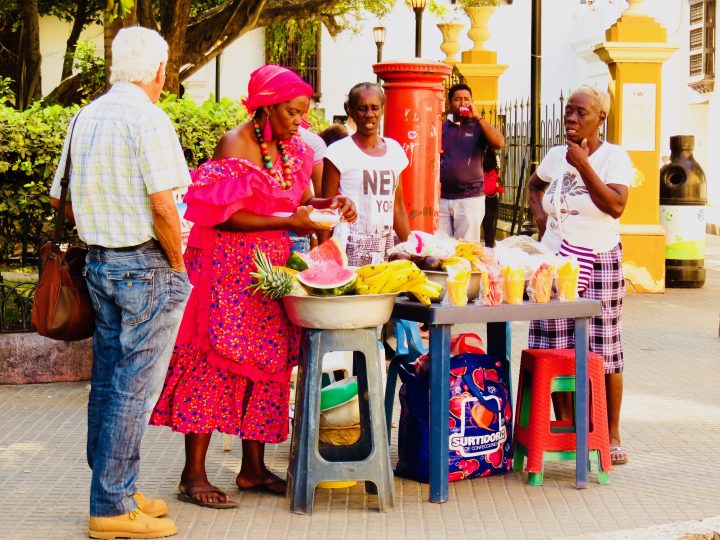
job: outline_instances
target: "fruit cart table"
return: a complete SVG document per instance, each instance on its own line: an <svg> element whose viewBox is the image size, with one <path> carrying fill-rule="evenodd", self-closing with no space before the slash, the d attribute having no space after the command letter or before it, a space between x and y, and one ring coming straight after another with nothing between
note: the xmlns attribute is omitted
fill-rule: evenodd
<svg viewBox="0 0 720 540"><path fill-rule="evenodd" d="M516 305L482 306L470 304L464 307L448 306L437 304L426 306L413 301L398 299L394 306L392 317L425 323L430 327L429 351L430 359L430 501L438 503L448 501L449 397L448 375L450 366L450 341L452 325L458 323L487 323L488 354L510 361L511 335L509 322L565 318L575 319L576 380L575 416L576 420L576 487L583 490L588 485L588 405L589 397L587 364L588 346L588 325L589 317L602 314L600 301L579 299L574 302L562 302L554 300L547 304L525 303Z"/></svg>

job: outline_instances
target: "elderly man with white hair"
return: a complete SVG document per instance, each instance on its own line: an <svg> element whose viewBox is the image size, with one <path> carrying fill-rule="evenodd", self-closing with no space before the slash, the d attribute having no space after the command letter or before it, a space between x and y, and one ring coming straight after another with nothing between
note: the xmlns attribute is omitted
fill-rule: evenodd
<svg viewBox="0 0 720 540"><path fill-rule="evenodd" d="M88 410L87 458L92 471L88 536L95 538L156 538L177 534L173 520L159 518L169 510L164 500L145 498L136 488L140 462L140 447L149 414L161 389L178 326L190 289L181 251L180 222L172 191L190 184L189 172L174 127L165 113L156 106L164 84L168 45L157 32L139 27L121 29L112 43L112 89L79 111L70 124L61 159L51 190L52 205L58 207L65 161L71 158L68 216L75 221L80 238L90 246L84 273L95 310L96 327L93 339L93 365Z"/></svg>
<svg viewBox="0 0 720 540"><path fill-rule="evenodd" d="M625 292L619 219L625 209L634 174L632 162L624 149L601 139L599 134L610 110L610 97L605 91L589 85L581 85L570 93L564 112L566 144L552 148L539 165L528 184L528 203L542 236L542 243L562 255L576 257L580 266L579 294L582 298L601 300L602 314L590 320L589 350L603 356L605 376L611 460L614 465L627 463L627 452L621 444L619 425L623 388L624 355L621 337L622 302ZM567 349L574 347L574 323L572 319L532 321L529 334L529 348ZM556 416L561 420L572 420L572 402L568 393L558 396L553 394Z"/></svg>

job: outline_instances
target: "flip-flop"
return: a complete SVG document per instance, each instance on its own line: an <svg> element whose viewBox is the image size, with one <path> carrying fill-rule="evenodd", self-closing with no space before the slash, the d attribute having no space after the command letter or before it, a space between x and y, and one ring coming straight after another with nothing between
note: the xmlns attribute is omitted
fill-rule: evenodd
<svg viewBox="0 0 720 540"><path fill-rule="evenodd" d="M209 488L186 488L182 486L179 486L179 492L177 495L177 499L183 502L197 505L203 507L217 509L229 509L238 507L238 503L228 498L223 502L204 502L196 498L197 495L203 493L214 493L227 496L222 490L213 486Z"/></svg>
<svg viewBox="0 0 720 540"><path fill-rule="evenodd" d="M278 491L274 490L271 486L276 486L279 484L285 484L286 481L276 476L272 475L267 477L259 484L253 486L245 487L238 486L238 490L242 492L252 492L265 493L280 496L285 496L285 489Z"/></svg>
<svg viewBox="0 0 720 540"><path fill-rule="evenodd" d="M626 464L628 461L628 455L626 449L622 446L613 446L610 448L611 462L612 465L617 465Z"/></svg>

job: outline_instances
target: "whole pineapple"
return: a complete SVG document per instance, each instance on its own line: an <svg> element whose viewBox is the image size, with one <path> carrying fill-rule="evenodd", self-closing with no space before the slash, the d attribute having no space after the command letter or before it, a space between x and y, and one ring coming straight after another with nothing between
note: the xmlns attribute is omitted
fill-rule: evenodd
<svg viewBox="0 0 720 540"><path fill-rule="evenodd" d="M270 261L264 253L256 248L254 259L257 271L250 274L257 282L248 287L255 292L259 291L264 295L274 299L287 295L293 290L293 280L291 275L281 269L274 267Z"/></svg>

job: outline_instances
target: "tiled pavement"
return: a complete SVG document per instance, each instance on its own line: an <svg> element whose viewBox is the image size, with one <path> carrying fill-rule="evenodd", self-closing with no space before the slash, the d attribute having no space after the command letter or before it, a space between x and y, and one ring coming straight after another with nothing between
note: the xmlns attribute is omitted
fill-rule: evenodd
<svg viewBox="0 0 720 540"><path fill-rule="evenodd" d="M630 463L615 468L609 485L599 486L592 475L589 489L576 491L572 463L547 464L544 487L527 486L523 477L517 474L450 484L450 502L440 505L428 503L428 486L396 478L397 508L380 515L373 496L366 496L360 486L339 490L318 490L313 516L292 515L284 498L232 492L233 480L240 466L240 445L236 442L232 451L224 454L218 435L209 450L208 469L212 481L226 489L241 503L236 510L208 510L178 502L174 496L183 461L182 437L166 429L150 428L144 440L141 487L147 495L166 497L182 539L260 538L365 539L395 538L472 539L593 537L598 538L677 538L684 534L720 529L720 394L717 389L720 378L720 237L708 236L708 278L704 288L696 290L669 289L665 295L629 295L624 318L627 363L622 427L624 443L630 451ZM83 538L85 534L89 476L84 456L86 383L0 386L0 539ZM271 468L284 474L289 444L268 447L268 461ZM513 324L513 351L516 361L526 342L526 323ZM396 459L395 439L391 458Z"/></svg>

